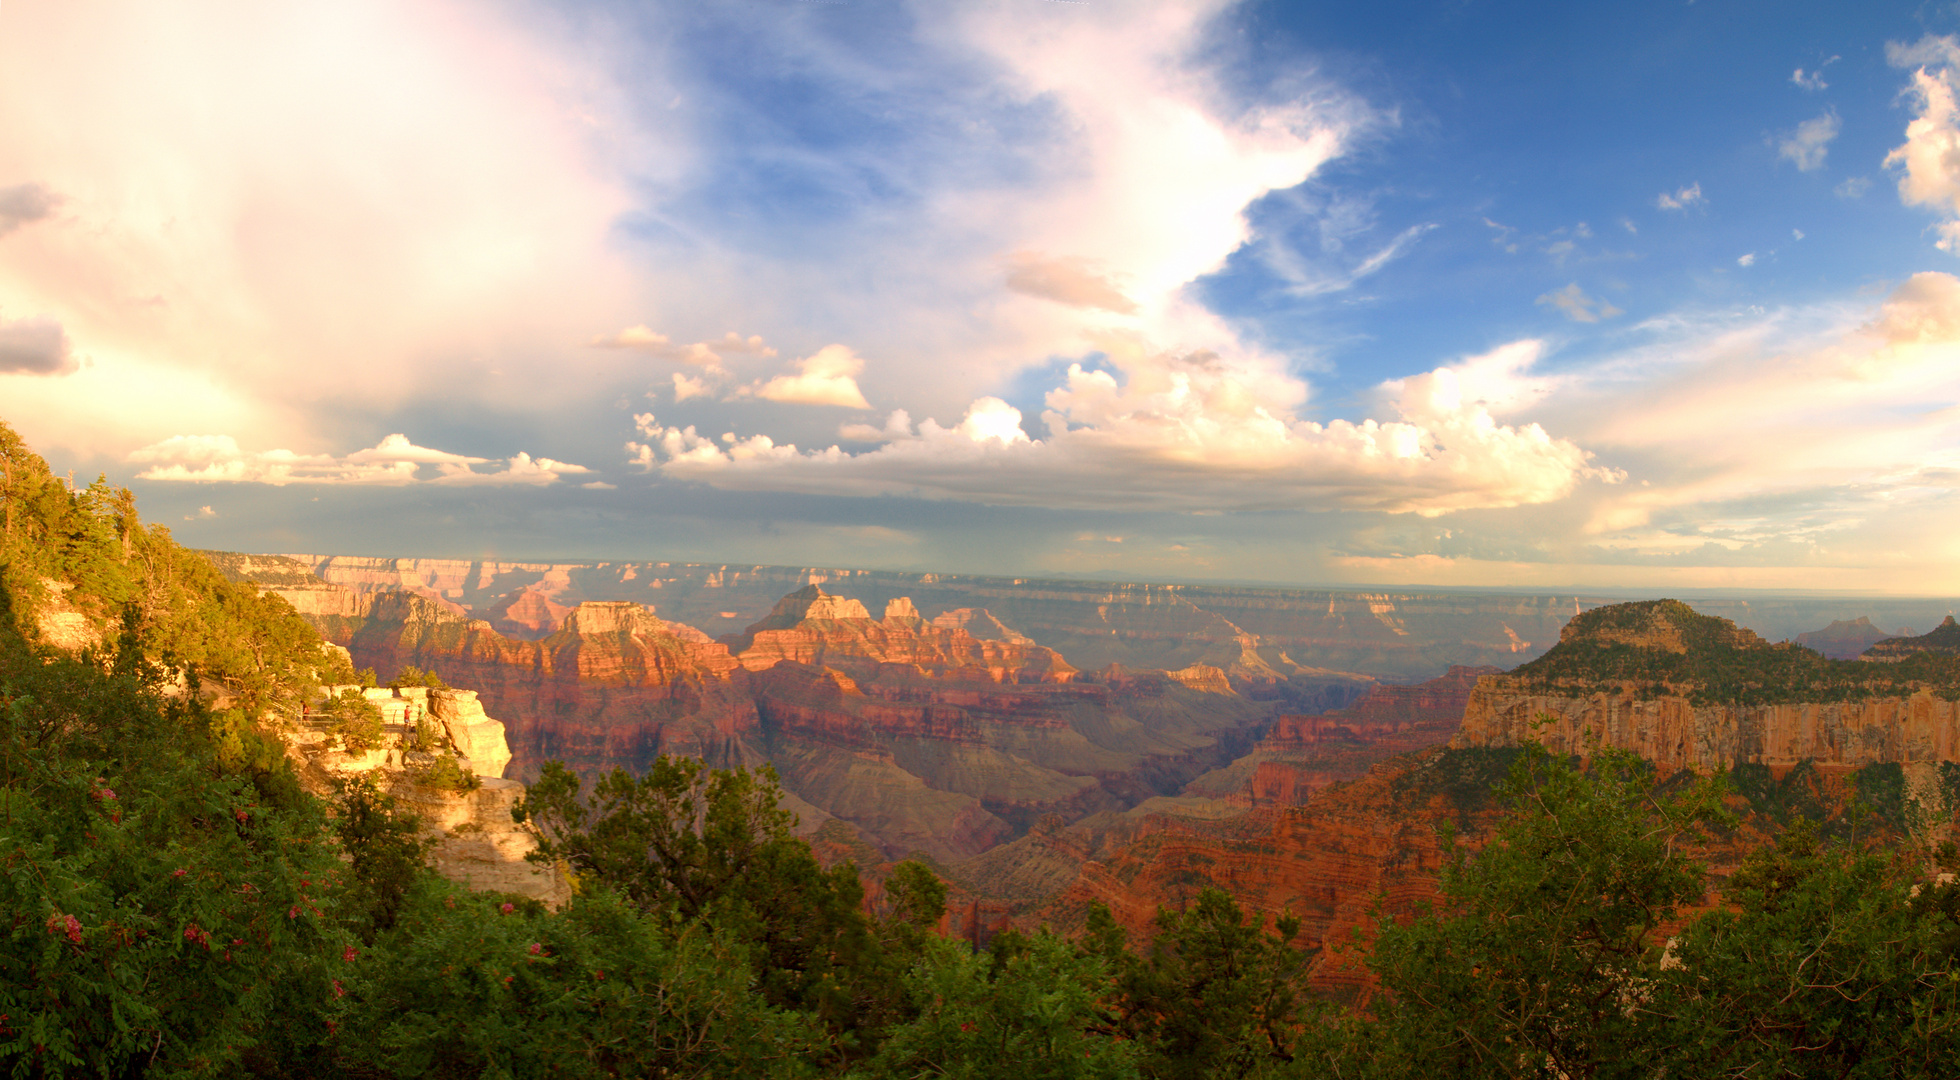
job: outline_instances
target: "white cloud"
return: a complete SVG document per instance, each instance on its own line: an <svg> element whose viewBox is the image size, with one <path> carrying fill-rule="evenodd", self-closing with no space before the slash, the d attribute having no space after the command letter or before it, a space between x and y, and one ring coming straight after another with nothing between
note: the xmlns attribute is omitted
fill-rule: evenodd
<svg viewBox="0 0 1960 1080"><path fill-rule="evenodd" d="M598 335L588 341L589 347L640 352L647 355L707 368L719 368L726 356L747 354L768 358L777 356L777 350L767 345L759 335L742 336L732 331L719 340L680 344L672 342L666 335L652 330L643 323L611 334Z"/></svg>
<svg viewBox="0 0 1960 1080"><path fill-rule="evenodd" d="M1791 83L1806 91L1820 91L1828 88L1829 84L1822 77L1823 69L1838 61L1841 57L1833 55L1821 63L1816 70L1807 72L1801 67L1795 69L1790 79Z"/></svg>
<svg viewBox="0 0 1960 1080"><path fill-rule="evenodd" d="M1815 171L1825 164L1829 143L1838 136L1841 126L1841 120L1833 109L1812 119L1802 122L1793 133L1779 142L1779 157L1792 161L1800 171Z"/></svg>
<svg viewBox="0 0 1960 1080"><path fill-rule="evenodd" d="M36 394L8 412L37 443L118 456L157 437L152 423L129 424L130 416L161 411L156 386L218 383L221 395L171 395L249 443L320 436L336 406L392 408L430 391L537 407L581 393L566 371L564 343L629 311L632 271L611 244L611 224L633 201L596 154L620 112L584 54L549 26L519 24L511 11L446 1L306 0L266 7L232 0L187 0L167 11L95 0L48 6L7 5L0 51L0 136L10 173L35 179L0 191L0 297L58 321L101 372L84 393Z"/></svg>
<svg viewBox="0 0 1960 1080"><path fill-rule="evenodd" d="M1888 43L1888 60L1897 67L1919 65L1913 73L1912 93L1918 100L1919 114L1908 124L1905 143L1891 150L1884 164L1904 168L1898 183L1903 203L1930 207L1949 219L1938 226L1938 247L1953 252L1960 236L1960 192L1960 110L1956 110L1956 61L1960 61L1960 47L1952 37L1928 37L1910 46Z"/></svg>
<svg viewBox="0 0 1960 1080"><path fill-rule="evenodd" d="M676 371L672 376L672 382L674 389L674 398L677 403L696 397L710 397L715 392L704 377L689 376Z"/></svg>
<svg viewBox="0 0 1960 1080"><path fill-rule="evenodd" d="M1538 296L1535 303L1554 307L1572 321L1583 323L1593 323L1624 313L1605 299L1586 295L1577 283L1572 283L1564 288Z"/></svg>
<svg viewBox="0 0 1960 1080"><path fill-rule="evenodd" d="M1848 178L1833 188L1833 192L1840 197L1851 199L1860 198L1870 188L1872 181L1867 177L1859 176Z"/></svg>
<svg viewBox="0 0 1960 1080"><path fill-rule="evenodd" d="M756 397L779 402L834 406L863 409L870 407L855 381L855 376L862 371L865 362L842 344L833 344L798 362L799 374L779 376L749 388Z"/></svg>
<svg viewBox="0 0 1960 1080"><path fill-rule="evenodd" d="M1705 199L1697 182L1671 193L1662 192L1656 199L1657 207L1664 210L1681 210L1696 205L1704 203Z"/></svg>
<svg viewBox="0 0 1960 1080"><path fill-rule="evenodd" d="M1960 463L1960 279L1941 273L1919 273L1898 288L1873 312L1828 310L1767 315L1747 322L1686 324L1655 346L1571 375L1541 412L1587 434L1588 446L1609 461L1637 461L1640 483L1595 491L1591 528L1602 534L1633 530L1664 520L1682 536L1701 536L1715 506L1746 499L1768 534L1803 528L1814 519L1847 519L1860 506L1892 505L1946 488Z"/></svg>
<svg viewBox="0 0 1960 1080"><path fill-rule="evenodd" d="M1154 355L1112 340L1110 354L1124 378L1072 364L1064 385L1048 393L1042 420L1048 436L1033 440L1023 428L1021 411L996 398L981 398L951 427L894 415L883 429L852 430L851 438L887 442L878 450L852 455L836 447L806 452L761 435L731 441L725 451L693 430L661 426L650 414L636 418L648 442L628 444L638 461L673 477L734 489L813 491L861 495L889 493L1014 505L1196 511L1343 508L1434 514L1475 507L1509 506L1558 499L1587 477L1613 478L1587 465L1587 452L1533 424L1507 425L1493 419L1493 411L1532 393L1523 371L1538 354L1535 342L1386 386L1400 420L1318 424L1273 408L1260 388L1268 376L1223 362L1216 354Z"/></svg>
<svg viewBox="0 0 1960 1080"><path fill-rule="evenodd" d="M1754 265L1757 257L1755 253L1751 252L1738 257L1736 261L1738 266L1746 268Z"/></svg>
<svg viewBox="0 0 1960 1080"><path fill-rule="evenodd" d="M402 434L388 435L376 447L341 456L299 454L289 450L245 451L231 435L174 436L131 452L125 460L146 467L138 475L141 479L190 482L246 482L281 486L293 483L397 486L424 483L458 486L551 484L562 476L590 473L590 469L545 458L533 459L523 451L501 463L504 467L486 472L473 468L491 461L416 446ZM433 466L437 475L425 479L419 474L421 466Z"/></svg>

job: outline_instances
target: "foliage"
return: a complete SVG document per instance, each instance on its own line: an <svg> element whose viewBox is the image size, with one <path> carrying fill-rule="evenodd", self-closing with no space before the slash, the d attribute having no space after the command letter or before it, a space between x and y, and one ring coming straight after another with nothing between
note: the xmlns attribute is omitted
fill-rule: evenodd
<svg viewBox="0 0 1960 1080"><path fill-rule="evenodd" d="M1301 1008L1296 986L1309 957L1290 946L1300 927L1299 919L1282 915L1269 933L1257 919L1247 919L1230 894L1208 887L1184 911L1162 910L1157 915L1157 933L1146 958L1123 950L1123 936L1105 909L1093 912L1087 942L1115 969L1120 1015L1118 1030L1144 1047L1144 1075L1167 1078L1246 1077L1289 1059Z"/></svg>
<svg viewBox="0 0 1960 1080"><path fill-rule="evenodd" d="M1144 1047L1132 1040L1112 1038L1114 993L1108 962L1044 930L997 956L973 954L951 942L935 940L924 959L903 979L904 992L918 1015L893 1029L860 1075L879 1078L937 1076L963 1080L1011 1076L1031 1080L1112 1080L1139 1076Z"/></svg>
<svg viewBox="0 0 1960 1080"><path fill-rule="evenodd" d="M1702 869L1680 849L1701 825L1722 820L1720 783L1699 783L1666 799L1659 796L1653 767L1629 753L1600 748L1584 773L1574 763L1527 742L1503 791L1515 814L1475 858L1447 836L1441 907L1404 925L1382 918L1369 964L1391 997L1378 1008L1380 1024L1358 1056L1381 1075L1420 1068L1453 1075L1610 1076L1632 1069L1649 1023L1648 1002L1663 964L1653 933L1702 892Z"/></svg>
<svg viewBox="0 0 1960 1080"><path fill-rule="evenodd" d="M821 1034L808 1018L769 1006L754 995L739 946L702 927L673 935L612 893L581 895L560 914L522 907L424 878L395 928L349 964L335 1014L343 1035L335 1044L342 1066L358 1074L441 1078L538 1076L796 1077L810 1074L824 1044Z"/></svg>
<svg viewBox="0 0 1960 1080"><path fill-rule="evenodd" d="M195 707L165 703L135 674L34 652L12 622L10 597L0 592L0 1068L16 1075L232 1075L249 1064L288 1058L325 1036L320 1013L331 990L326 960L347 940L338 923L337 861L318 806L254 761L226 760L210 718Z"/></svg>
<svg viewBox="0 0 1960 1080"><path fill-rule="evenodd" d="M348 916L366 940L394 925L407 892L422 875L431 841L420 838L421 819L401 811L394 796L384 791L371 775L358 775L341 783L333 828L349 861Z"/></svg>
<svg viewBox="0 0 1960 1080"><path fill-rule="evenodd" d="M390 688L397 689L408 687L425 687L431 689L450 689L447 683L432 670L425 671L412 665L404 665L394 678L387 684Z"/></svg>
<svg viewBox="0 0 1960 1080"><path fill-rule="evenodd" d="M326 712L329 719L329 731L349 753L360 753L378 748L382 744L383 720L381 710L358 689L343 688L329 701Z"/></svg>
<svg viewBox="0 0 1960 1080"><path fill-rule="evenodd" d="M482 785L482 778L464 766L453 753L439 752L432 755L434 759L427 765L411 770L412 774L418 783L436 790L452 792L465 792L479 790Z"/></svg>
<svg viewBox="0 0 1960 1080"><path fill-rule="evenodd" d="M1920 886L1914 866L1881 852L1827 847L1816 827L1800 820L1773 848L1754 853L1730 882L1725 896L1736 908L1712 912L1684 930L1678 951L1680 963L1662 1000L1667 1024L1654 1036L1682 1048L1676 1074L1696 1078L1771 1074L1798 1077L1948 1077L1960 1055L1960 886Z"/></svg>

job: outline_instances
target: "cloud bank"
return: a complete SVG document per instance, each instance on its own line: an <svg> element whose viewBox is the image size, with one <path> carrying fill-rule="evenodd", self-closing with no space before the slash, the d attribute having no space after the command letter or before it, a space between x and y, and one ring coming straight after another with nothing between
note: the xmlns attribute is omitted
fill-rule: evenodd
<svg viewBox="0 0 1960 1080"><path fill-rule="evenodd" d="M499 463L415 445L404 434L390 434L376 446L342 456L301 454L285 449L246 452L231 435L175 436L129 453L128 462L146 467L137 475L140 479L164 481L253 483L281 486L294 483L340 485L543 486L565 477L591 473L590 469L521 452ZM488 464L496 466L486 471L475 467Z"/></svg>

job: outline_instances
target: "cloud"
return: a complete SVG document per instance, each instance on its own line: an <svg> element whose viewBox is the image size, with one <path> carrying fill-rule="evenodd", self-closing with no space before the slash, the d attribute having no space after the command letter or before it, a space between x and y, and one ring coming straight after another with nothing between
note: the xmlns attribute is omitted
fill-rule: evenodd
<svg viewBox="0 0 1960 1080"><path fill-rule="evenodd" d="M62 201L61 197L44 185L37 183L26 183L0 189L0 236L4 236L25 225L49 217Z"/></svg>
<svg viewBox="0 0 1960 1080"><path fill-rule="evenodd" d="M693 429L661 426L650 414L635 418L648 442L627 444L636 461L670 476L737 490L785 490L857 495L896 494L1007 505L1199 512L1318 508L1380 510L1431 515L1478 507L1512 506L1561 499L1585 478L1613 479L1588 465L1589 453L1533 424L1499 424L1492 412L1526 393L1523 371L1538 355L1535 343L1385 386L1400 420L1319 423L1272 408L1258 387L1267 376L1223 362L1216 354L1154 354L1110 342L1112 362L1125 378L1071 364L1064 384L1046 394L1045 439L1030 438L1019 410L995 397L977 399L954 427L894 414L883 429L853 428L851 438L886 442L879 450L850 454L835 446L807 452L762 435L728 439L725 450Z"/></svg>
<svg viewBox="0 0 1960 1080"><path fill-rule="evenodd" d="M676 371L672 375L675 403L683 402L691 398L712 396L714 392L705 378L689 376Z"/></svg>
<svg viewBox="0 0 1960 1080"><path fill-rule="evenodd" d="M1806 91L1820 91L1828 88L1829 84L1822 77L1823 69L1842 58L1834 55L1822 62L1816 70L1807 72L1801 67L1795 69L1790 79L1791 83Z"/></svg>
<svg viewBox="0 0 1960 1080"><path fill-rule="evenodd" d="M1870 188L1872 181L1867 177L1859 176L1848 178L1833 188L1833 192L1840 197L1850 199L1860 198Z"/></svg>
<svg viewBox="0 0 1960 1080"><path fill-rule="evenodd" d="M1738 257L1736 261L1738 266L1746 268L1753 266L1756 261L1757 257L1755 253L1751 252Z"/></svg>
<svg viewBox="0 0 1960 1080"><path fill-rule="evenodd" d="M1892 150L1885 159L1885 166L1904 168L1898 184L1902 203L1932 208L1948 219L1937 227L1939 248L1953 252L1960 237L1960 187L1960 110L1956 110L1956 61L1960 59L1960 47L1953 37L1928 37L1910 46L1888 42L1887 55L1893 66L1918 66L1912 77L1911 94L1917 99L1918 115L1907 125L1906 142Z"/></svg>
<svg viewBox="0 0 1960 1080"><path fill-rule="evenodd" d="M1539 296L1534 303L1555 307L1573 322L1594 323L1624 313L1605 299L1589 296L1574 282L1564 288Z"/></svg>
<svg viewBox="0 0 1960 1080"><path fill-rule="evenodd" d="M0 320L0 374L67 375L79 370L80 364L72 355L70 344L62 325L54 319L43 316L11 321Z"/></svg>
<svg viewBox="0 0 1960 1080"><path fill-rule="evenodd" d="M574 342L596 325L623 325L637 273L612 245L612 225L634 200L612 163L657 148L659 132L641 132L631 153L618 145L619 102L565 24L528 23L520 12L439 0L402 5L375 0L305 0L264 8L222 0L187 0L169 12L78 0L53 7L6 6L7 33L0 36L0 137L10 171L36 181L1 189L0 296L59 321L102 375L85 394L37 397L25 434L87 454L121 455L156 436L127 417L158 409L157 385L221 384L227 430L250 445L321 436L347 408L395 410L425 394L536 410L584 393Z"/></svg>
<svg viewBox="0 0 1960 1080"><path fill-rule="evenodd" d="M833 343L797 363L801 374L779 376L751 388L754 396L778 402L866 409L870 407L853 378L864 368L864 361L843 345Z"/></svg>
<svg viewBox="0 0 1960 1080"><path fill-rule="evenodd" d="M184 520L188 521L197 520L208 520L219 516L212 506L205 505L200 507L194 514L186 515Z"/></svg>
<svg viewBox="0 0 1960 1080"><path fill-rule="evenodd" d="M1793 133L1779 142L1779 156L1793 162L1800 171L1815 171L1825 164L1829 143L1839 135L1841 122L1835 110L1829 110L1812 119L1802 122Z"/></svg>
<svg viewBox="0 0 1960 1080"><path fill-rule="evenodd" d="M1706 202L1697 181L1691 185L1681 188L1671 194L1664 192L1659 195L1656 200L1657 207L1664 210L1680 210Z"/></svg>
<svg viewBox="0 0 1960 1080"><path fill-rule="evenodd" d="M1090 260L1078 258L1047 258L1031 252L1022 252L1015 255L1005 282L1007 288L1015 292L1076 307L1100 309L1121 314L1134 314L1138 307L1109 278L1095 271Z"/></svg>
<svg viewBox="0 0 1960 1080"><path fill-rule="evenodd" d="M595 348L636 351L659 358L677 360L683 363L710 368L720 367L725 357L731 355L754 355L766 358L777 356L777 350L767 345L759 335L752 335L746 338L732 331L719 340L680 344L674 343L666 336L641 323L611 334L595 336L586 343Z"/></svg>
<svg viewBox="0 0 1960 1080"><path fill-rule="evenodd" d="M1947 477L1960 462L1960 277L1923 271L1895 289L1873 312L1772 313L1743 324L1728 320L1687 325L1652 346L1568 375L1540 412L1587 434L1588 446L1608 462L1637 462L1640 482L1595 491L1588 528L1600 535L1623 533L1649 546L1660 541L1640 530L1663 527L1686 544L1716 534L1719 520L1749 517L1758 538L1809 536L1818 524L1884 514L1948 490Z"/></svg>
<svg viewBox="0 0 1960 1080"><path fill-rule="evenodd" d="M417 446L401 434L390 434L375 447L339 457L321 454L307 455L284 449L245 452L231 435L178 435L132 451L125 460L146 467L137 475L144 480L258 483L279 486L295 483L398 486L424 483L453 486L545 485L563 476L590 473L587 468L520 453L502 462L503 468L487 472L475 470L476 465L491 463L489 459L463 456ZM422 466L434 467L437 475L426 478L419 472Z"/></svg>

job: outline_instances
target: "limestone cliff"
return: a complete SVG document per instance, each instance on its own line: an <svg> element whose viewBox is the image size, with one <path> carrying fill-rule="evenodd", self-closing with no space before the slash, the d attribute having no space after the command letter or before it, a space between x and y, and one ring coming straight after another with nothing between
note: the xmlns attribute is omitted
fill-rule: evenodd
<svg viewBox="0 0 1960 1080"><path fill-rule="evenodd" d="M1699 615L1676 601L1653 601L1598 609L1573 619L1552 651L1506 675L1485 676L1471 695L1454 746L1512 746L1527 735L1560 752L1585 753L1591 742L1638 752L1664 769L1705 771L1747 763L1786 768L1808 759L1821 766L1854 768L1875 763L1908 764L1960 760L1960 658L1920 651L1889 665L1831 660L1794 645L1772 645L1727 621Z"/></svg>
<svg viewBox="0 0 1960 1080"><path fill-rule="evenodd" d="M1456 731L1472 691L1481 677L1500 673L1496 667L1455 667L1443 676L1416 685L1375 685L1350 706L1316 715L1290 715L1279 717L1252 751L1229 766L1194 780L1185 790L1186 795L1224 799L1237 806L1302 805L1315 792L1333 784L1358 779L1376 763L1388 757L1448 742Z"/></svg>
<svg viewBox="0 0 1960 1080"><path fill-rule="evenodd" d="M366 774L397 799L400 808L420 817L424 835L436 841L429 856L436 871L471 888L516 893L557 905L569 899L569 887L557 872L531 863L524 857L538 848L535 833L514 821L510 811L525 792L524 785L501 775L511 753L503 744L501 724L485 715L473 691L367 689L364 694L383 716L382 743L369 751L350 753L339 745L321 704L344 687L329 687L284 736L304 788L331 799L340 780Z"/></svg>
<svg viewBox="0 0 1960 1080"><path fill-rule="evenodd" d="M999 682L1068 682L1077 673L1057 652L1037 645L979 638L963 627L925 623L908 597L889 601L883 619L873 620L860 602L827 594L814 583L783 598L766 618L722 640L749 671L764 671L783 661L864 670L880 664L908 664L931 676Z"/></svg>

